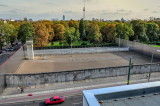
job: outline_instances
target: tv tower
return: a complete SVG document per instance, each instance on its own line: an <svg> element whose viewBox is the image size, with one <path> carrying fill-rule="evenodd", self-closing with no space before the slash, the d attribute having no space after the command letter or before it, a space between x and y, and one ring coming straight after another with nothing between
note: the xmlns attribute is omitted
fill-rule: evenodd
<svg viewBox="0 0 160 106"><path fill-rule="evenodd" d="M85 20L85 4L86 0L84 0L84 4L83 11L83 20Z"/></svg>
<svg viewBox="0 0 160 106"><path fill-rule="evenodd" d="M83 14L83 19L84 27L83 25L84 30L83 28L83 33L82 36L83 34L83 39L87 38L86 37L85 24L85 4L86 0L84 0L84 1Z"/></svg>

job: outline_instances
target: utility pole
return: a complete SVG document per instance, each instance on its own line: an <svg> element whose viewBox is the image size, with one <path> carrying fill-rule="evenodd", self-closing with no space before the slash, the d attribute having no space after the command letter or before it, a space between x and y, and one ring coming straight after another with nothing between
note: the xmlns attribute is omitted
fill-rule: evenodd
<svg viewBox="0 0 160 106"><path fill-rule="evenodd" d="M128 76L127 81L127 85L131 84L130 83L130 71L132 67L133 69L132 57L130 57L129 65Z"/></svg>

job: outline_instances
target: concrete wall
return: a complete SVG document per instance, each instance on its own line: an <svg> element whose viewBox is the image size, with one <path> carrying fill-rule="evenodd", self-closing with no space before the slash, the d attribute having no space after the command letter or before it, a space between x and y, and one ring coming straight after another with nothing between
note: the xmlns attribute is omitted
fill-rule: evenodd
<svg viewBox="0 0 160 106"><path fill-rule="evenodd" d="M123 51L129 51L129 48L127 47L120 47L122 48L114 47L94 47L90 48L79 48L65 49L52 49L38 50L34 50L34 55L44 55L59 54L71 54L86 53L99 53L108 52Z"/></svg>
<svg viewBox="0 0 160 106"><path fill-rule="evenodd" d="M127 75L128 73L128 66L120 66L122 67L117 67L101 68L95 69L77 70L73 71L57 72L44 73L32 74L6 74L6 86L10 87L17 86L25 86L29 84L36 85L49 83L66 82L71 81L75 81L89 79L99 78L120 76ZM146 73L150 71L150 64L147 64L143 65L135 65L131 70L131 74L139 74ZM160 63L156 63L151 65L151 72L159 72L160 70Z"/></svg>
<svg viewBox="0 0 160 106"><path fill-rule="evenodd" d="M0 75L0 94L3 93L3 92L5 88L5 79L4 75Z"/></svg>
<svg viewBox="0 0 160 106"><path fill-rule="evenodd" d="M160 53L159 52L155 52L156 50L160 50L160 48L158 47L154 47L149 45L136 42L122 39L120 39L120 45L120 46L125 47L129 47L131 51L132 50L138 52L144 55L151 56L154 51L154 57L160 58ZM117 37L116 40L116 44L119 44L119 40Z"/></svg>

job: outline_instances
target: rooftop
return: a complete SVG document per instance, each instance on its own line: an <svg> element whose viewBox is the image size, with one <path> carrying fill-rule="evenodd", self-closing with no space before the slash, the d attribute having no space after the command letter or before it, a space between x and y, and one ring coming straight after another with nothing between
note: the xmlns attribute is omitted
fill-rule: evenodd
<svg viewBox="0 0 160 106"><path fill-rule="evenodd" d="M83 105L86 106L140 106L144 105L147 106L151 106L151 102L152 103L154 103L154 105L152 104L154 106L159 106L160 102L160 101L158 101L160 98L160 81L156 81L158 82L154 82L144 83L136 84L120 86L105 88L98 89L88 90L83 91L85 103L86 102L89 105ZM99 103L101 100L102 104Z"/></svg>

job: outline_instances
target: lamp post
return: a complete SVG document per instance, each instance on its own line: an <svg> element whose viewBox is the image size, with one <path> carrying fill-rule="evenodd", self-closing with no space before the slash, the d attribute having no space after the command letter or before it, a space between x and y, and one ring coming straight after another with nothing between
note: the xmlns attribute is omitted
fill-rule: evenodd
<svg viewBox="0 0 160 106"><path fill-rule="evenodd" d="M154 50L152 53L152 55L151 60L149 73L148 78L148 82L149 82L151 74L151 65L153 62L153 57L155 52L160 52L160 50Z"/></svg>
<svg viewBox="0 0 160 106"><path fill-rule="evenodd" d="M127 80L127 85L131 84L130 83L130 71L133 67L132 57L130 57L129 63L129 67Z"/></svg>
<svg viewBox="0 0 160 106"><path fill-rule="evenodd" d="M120 51L120 34L119 36L119 40L118 51L118 55Z"/></svg>
<svg viewBox="0 0 160 106"><path fill-rule="evenodd" d="M72 35L71 37L71 58L72 56Z"/></svg>

